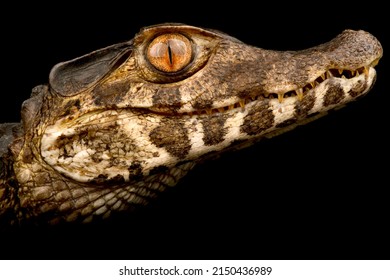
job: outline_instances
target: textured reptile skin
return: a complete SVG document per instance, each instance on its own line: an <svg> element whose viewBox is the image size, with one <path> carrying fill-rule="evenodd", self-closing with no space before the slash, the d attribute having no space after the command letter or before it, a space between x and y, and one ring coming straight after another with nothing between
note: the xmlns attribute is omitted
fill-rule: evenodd
<svg viewBox="0 0 390 280"><path fill-rule="evenodd" d="M146 204L164 190L175 185L197 163L227 150L243 148L265 137L269 138L306 123L367 93L376 81L375 67L382 55L382 47L375 37L364 31L346 30L329 42L312 48L300 51L273 51L250 46L221 32L178 24L164 24L144 28L130 41L110 46L73 60L57 64L51 71L48 84L35 87L31 97L22 104L22 124L4 124L0 126L1 177L0 182L0 214L2 223L11 224L48 222L55 224L62 222L89 222L95 219L106 218L115 212Z"/></svg>

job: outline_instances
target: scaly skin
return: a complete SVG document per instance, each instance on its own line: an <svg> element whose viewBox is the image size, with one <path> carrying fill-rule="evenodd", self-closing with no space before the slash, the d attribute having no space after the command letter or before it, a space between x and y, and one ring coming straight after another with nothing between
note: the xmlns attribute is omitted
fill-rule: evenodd
<svg viewBox="0 0 390 280"><path fill-rule="evenodd" d="M159 193L174 185L198 162L227 150L241 148L266 137L272 137L316 118L329 110L343 105L367 93L375 82L376 74L374 67L382 56L382 47L375 37L364 31L347 30L329 42L306 50L282 52L262 49L247 45L223 33L180 24L163 24L142 29L133 40L105 48L74 60L58 64L51 71L48 84L34 88L31 98L22 103L22 124L4 124L0 126L1 177L0 182L0 216L3 224L79 222L89 222L97 218L106 218L115 212L146 204Z"/></svg>

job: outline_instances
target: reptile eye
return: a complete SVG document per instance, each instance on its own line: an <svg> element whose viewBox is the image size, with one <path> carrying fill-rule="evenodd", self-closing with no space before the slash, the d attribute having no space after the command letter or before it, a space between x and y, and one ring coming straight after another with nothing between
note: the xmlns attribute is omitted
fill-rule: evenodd
<svg viewBox="0 0 390 280"><path fill-rule="evenodd" d="M149 45L147 49L147 58L152 65L157 69L164 72L171 73L179 71L186 67L190 63L192 56L192 48L191 43L188 38L180 34L167 34L161 35L155 38Z"/></svg>

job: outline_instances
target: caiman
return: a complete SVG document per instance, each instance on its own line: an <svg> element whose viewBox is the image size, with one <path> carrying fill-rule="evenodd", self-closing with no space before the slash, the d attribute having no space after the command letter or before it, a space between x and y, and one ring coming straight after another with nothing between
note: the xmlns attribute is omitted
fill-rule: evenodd
<svg viewBox="0 0 390 280"><path fill-rule="evenodd" d="M31 97L21 105L21 123L8 123L0 125L0 226L47 223L86 222L108 217L113 213L146 204L166 189L173 186L198 163L228 150L243 148L264 138L269 138L311 121L364 95L372 88L376 79L375 67L383 53L381 45L374 36L364 31L346 30L328 42L311 48L299 51L282 51L268 50L248 45L222 32L181 24L162 24L144 28L131 40L101 49L75 59L57 64L51 70L47 84L37 86L32 91Z"/></svg>

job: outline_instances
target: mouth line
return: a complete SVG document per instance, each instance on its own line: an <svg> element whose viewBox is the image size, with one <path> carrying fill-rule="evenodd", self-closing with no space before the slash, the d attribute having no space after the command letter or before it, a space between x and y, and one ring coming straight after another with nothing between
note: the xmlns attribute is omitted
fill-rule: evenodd
<svg viewBox="0 0 390 280"><path fill-rule="evenodd" d="M298 101L302 101L304 97L310 90L314 89L322 83L332 78L339 78L347 80L357 77L363 74L368 78L369 69L375 65L375 61L368 66L363 66L354 70L332 68L327 70L319 76L313 81L306 84L306 85L295 90L293 90L283 93L262 93L255 95L249 96L241 99L237 102L223 107L215 108L211 108L199 110L184 112L176 113L176 115L192 116L195 115L210 115L218 113L225 113L234 109L239 108L244 108L248 104L254 102L258 100L273 99L277 99L279 103L283 103L284 99L290 97L294 97L298 99ZM154 113L161 113L159 112L153 112Z"/></svg>
<svg viewBox="0 0 390 280"><path fill-rule="evenodd" d="M284 93L258 93L255 95L250 95L240 99L236 102L229 105L213 108L208 108L199 110L185 111L179 112L181 111L161 111L149 108L111 108L112 113L115 113L110 117L114 118L119 112L130 110L140 111L147 114L155 114L163 116L188 117L197 116L203 116L227 113L237 109L245 110L245 106L256 101L273 100L277 100L281 105L286 98L295 98L299 101L302 101L305 96L312 90L318 87L319 85L332 78L348 80L364 75L366 80L368 78L370 69L375 67L377 64L379 59L375 59L374 61L366 66L360 67L354 70L331 68L325 71L315 79L304 86ZM99 110L95 110L86 113L77 118L72 118L71 124L82 124L87 120L94 123L99 123L99 113L107 113L107 109L100 109Z"/></svg>

